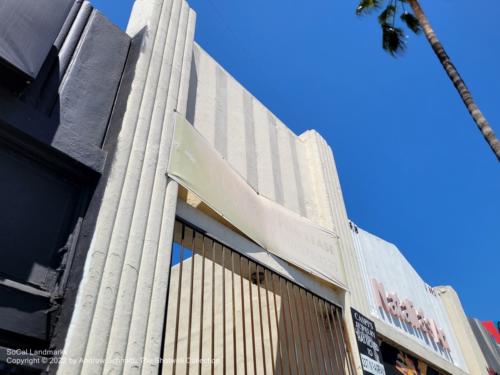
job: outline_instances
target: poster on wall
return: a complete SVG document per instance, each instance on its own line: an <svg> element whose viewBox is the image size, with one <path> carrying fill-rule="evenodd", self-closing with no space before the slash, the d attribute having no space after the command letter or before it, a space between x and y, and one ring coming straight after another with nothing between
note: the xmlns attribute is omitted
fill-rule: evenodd
<svg viewBox="0 0 500 375"><path fill-rule="evenodd" d="M442 375L436 370L432 368L424 362L384 342L380 345L386 375Z"/></svg>
<svg viewBox="0 0 500 375"><path fill-rule="evenodd" d="M351 308L353 323L359 352L364 375L370 374L373 375L386 375L382 362L381 353L378 343L376 331L374 322L363 315L356 310Z"/></svg>

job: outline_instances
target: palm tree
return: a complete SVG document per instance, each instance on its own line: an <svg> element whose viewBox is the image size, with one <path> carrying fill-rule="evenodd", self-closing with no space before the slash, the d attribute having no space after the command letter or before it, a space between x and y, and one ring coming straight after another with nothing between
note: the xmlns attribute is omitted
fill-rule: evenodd
<svg viewBox="0 0 500 375"><path fill-rule="evenodd" d="M427 39L450 79L453 83L471 116L487 142L499 161L500 161L500 143L493 130L473 99L470 92L432 28L418 1L419 0L361 0L356 10L356 15L362 15L370 13L376 9L380 9L385 5L378 18L382 31L382 48L393 56L401 54L406 48L405 35L403 29L397 26L398 15L403 24L413 32L418 35L422 30ZM413 13L410 13L406 8L406 4L409 4Z"/></svg>

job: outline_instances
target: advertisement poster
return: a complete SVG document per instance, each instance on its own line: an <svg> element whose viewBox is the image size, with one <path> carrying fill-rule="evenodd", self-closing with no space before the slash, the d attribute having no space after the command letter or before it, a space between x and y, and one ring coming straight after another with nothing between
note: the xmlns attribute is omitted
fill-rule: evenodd
<svg viewBox="0 0 500 375"><path fill-rule="evenodd" d="M382 375L386 375L382 361L380 349L378 343L377 336L374 322L363 315L354 309L351 308L352 317L361 361L363 370L363 374Z"/></svg>
<svg viewBox="0 0 500 375"><path fill-rule="evenodd" d="M380 346L384 364L386 375L441 375L439 372L430 367L424 362L392 346L384 342Z"/></svg>

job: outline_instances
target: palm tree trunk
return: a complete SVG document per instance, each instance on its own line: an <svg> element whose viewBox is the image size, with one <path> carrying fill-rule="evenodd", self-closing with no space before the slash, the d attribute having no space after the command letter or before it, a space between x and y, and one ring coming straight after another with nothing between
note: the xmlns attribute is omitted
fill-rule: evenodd
<svg viewBox="0 0 500 375"><path fill-rule="evenodd" d="M471 94L456 68L447 54L430 25L428 20L421 7L418 0L408 0L412 8L415 15L423 29L425 35L435 53L458 92L476 124L499 161L500 161L500 142L496 137L495 133L482 113L474 101Z"/></svg>

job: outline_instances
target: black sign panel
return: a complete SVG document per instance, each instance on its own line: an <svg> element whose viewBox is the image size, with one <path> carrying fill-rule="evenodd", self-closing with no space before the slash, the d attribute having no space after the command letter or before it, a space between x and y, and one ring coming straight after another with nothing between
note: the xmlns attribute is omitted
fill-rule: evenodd
<svg viewBox="0 0 500 375"><path fill-rule="evenodd" d="M56 38L75 0L1 0L0 5L0 65L5 65L24 75L31 80L36 77Z"/></svg>
<svg viewBox="0 0 500 375"><path fill-rule="evenodd" d="M382 364L382 360L374 322L363 315L354 309L351 308L352 318L362 366L364 375L385 375L384 367Z"/></svg>

